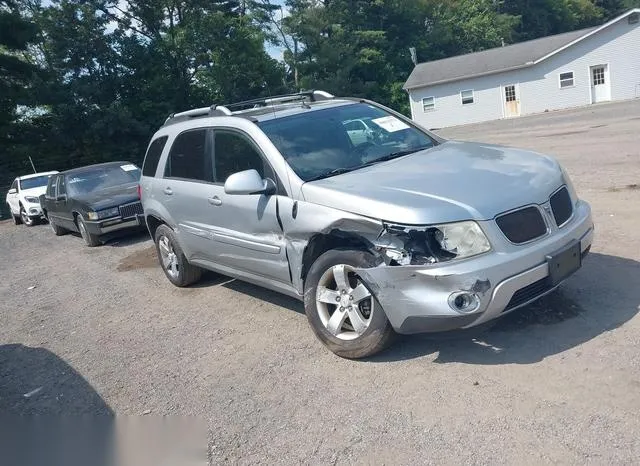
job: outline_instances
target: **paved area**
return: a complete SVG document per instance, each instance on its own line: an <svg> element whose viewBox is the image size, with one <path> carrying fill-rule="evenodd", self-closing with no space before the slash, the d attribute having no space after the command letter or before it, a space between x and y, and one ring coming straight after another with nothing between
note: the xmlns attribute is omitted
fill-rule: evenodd
<svg viewBox="0 0 640 466"><path fill-rule="evenodd" d="M593 251L582 269L550 298L509 316L485 333L433 338L421 336L400 338L392 349L369 361L344 361L325 350L310 331L300 302L211 273L197 286L185 290L172 287L158 268L151 243L144 235L115 241L99 248L87 249L77 236L55 237L45 224L29 229L0 222L0 412L194 416L208 425L208 453L210 463L403 464L592 464L635 463L640 456L640 316L640 100L626 103L444 130L443 136L526 147L557 156L569 171L580 194L592 204L598 232Z"/></svg>

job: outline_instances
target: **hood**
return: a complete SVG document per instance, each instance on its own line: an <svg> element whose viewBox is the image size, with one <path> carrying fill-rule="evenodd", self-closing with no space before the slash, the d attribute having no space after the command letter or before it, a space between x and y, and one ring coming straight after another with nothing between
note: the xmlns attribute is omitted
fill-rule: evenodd
<svg viewBox="0 0 640 466"><path fill-rule="evenodd" d="M24 189L20 191L21 196L24 197L28 196L31 197L38 197L41 195L45 194L47 186L46 185L44 186L31 188L29 189Z"/></svg>
<svg viewBox="0 0 640 466"><path fill-rule="evenodd" d="M484 144L449 141L436 147L341 175L304 184L302 190L305 200L315 203L390 222L416 225L443 223L470 219L479 220L488 220L503 212L532 203L544 204L555 190L563 184L562 170L553 158L528 151Z"/></svg>
<svg viewBox="0 0 640 466"><path fill-rule="evenodd" d="M86 195L76 196L76 199L86 204L94 210L102 210L107 208L114 207L133 202L139 201L137 190L137 182L113 187L106 188L102 190L94 191Z"/></svg>

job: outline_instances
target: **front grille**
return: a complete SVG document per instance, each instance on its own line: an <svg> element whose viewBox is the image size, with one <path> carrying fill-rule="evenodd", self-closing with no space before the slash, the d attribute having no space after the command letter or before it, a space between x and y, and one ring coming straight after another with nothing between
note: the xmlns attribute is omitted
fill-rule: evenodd
<svg viewBox="0 0 640 466"><path fill-rule="evenodd" d="M523 304L533 300L551 290L552 286L549 277L546 277L542 279L522 288L515 292L504 311L503 312L509 311Z"/></svg>
<svg viewBox="0 0 640 466"><path fill-rule="evenodd" d="M143 215L143 208L141 202L133 202L135 203L130 203L119 207L121 217L124 218L132 217L136 215Z"/></svg>
<svg viewBox="0 0 640 466"><path fill-rule="evenodd" d="M547 233L547 227L539 209L533 206L531 206L509 213L497 217L496 221L499 227L505 235L512 243L519 244L527 242L542 236Z"/></svg>
<svg viewBox="0 0 640 466"><path fill-rule="evenodd" d="M557 226L561 226L569 220L573 212L573 205L568 191L566 187L563 187L551 196L550 203Z"/></svg>

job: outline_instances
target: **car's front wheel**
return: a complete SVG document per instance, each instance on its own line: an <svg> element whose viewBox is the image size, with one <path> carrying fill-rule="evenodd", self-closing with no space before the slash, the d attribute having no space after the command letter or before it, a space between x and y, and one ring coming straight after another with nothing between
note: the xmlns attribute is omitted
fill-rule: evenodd
<svg viewBox="0 0 640 466"><path fill-rule="evenodd" d="M20 219L22 223L28 227L32 227L33 226L37 223L37 219L34 218L29 216L24 208L21 204L20 209Z"/></svg>
<svg viewBox="0 0 640 466"><path fill-rule="evenodd" d="M386 348L395 334L379 302L356 272L358 268L373 267L373 256L366 251L348 250L331 250L323 254L314 262L307 276L304 295L305 311L309 322L316 335L330 350L339 356L351 359L368 357Z"/></svg>
<svg viewBox="0 0 640 466"><path fill-rule="evenodd" d="M79 214L76 219L77 226L80 233L87 246L91 247L95 247L101 244L100 237L97 235L90 233L87 229L82 217Z"/></svg>
<svg viewBox="0 0 640 466"><path fill-rule="evenodd" d="M154 236L158 257L163 270L168 279L175 285L179 287L185 287L196 282L200 279L202 273L202 269L189 263L178 242L173 230L166 225L160 225L157 229Z"/></svg>

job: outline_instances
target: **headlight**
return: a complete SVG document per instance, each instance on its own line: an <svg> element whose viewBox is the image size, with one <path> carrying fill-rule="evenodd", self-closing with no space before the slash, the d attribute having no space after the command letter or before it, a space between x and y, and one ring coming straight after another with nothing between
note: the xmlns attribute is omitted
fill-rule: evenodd
<svg viewBox="0 0 640 466"><path fill-rule="evenodd" d="M423 265L465 258L488 252L492 247L479 225L473 221L462 222L439 225L419 227L411 226L387 225L386 231L380 238L377 244L383 251L390 265Z"/></svg>
<svg viewBox="0 0 640 466"><path fill-rule="evenodd" d="M120 215L119 208L114 206L113 208L102 210L95 212L88 212L87 215L89 220L99 220L111 217L115 217Z"/></svg>
<svg viewBox="0 0 640 466"><path fill-rule="evenodd" d="M458 258L469 257L489 251L491 247L486 237L476 222L470 221L444 225L435 227L435 240L439 243L443 250L455 255Z"/></svg>
<svg viewBox="0 0 640 466"><path fill-rule="evenodd" d="M26 202L32 203L39 204L39 200L37 197L29 196L25 196L24 198Z"/></svg>

